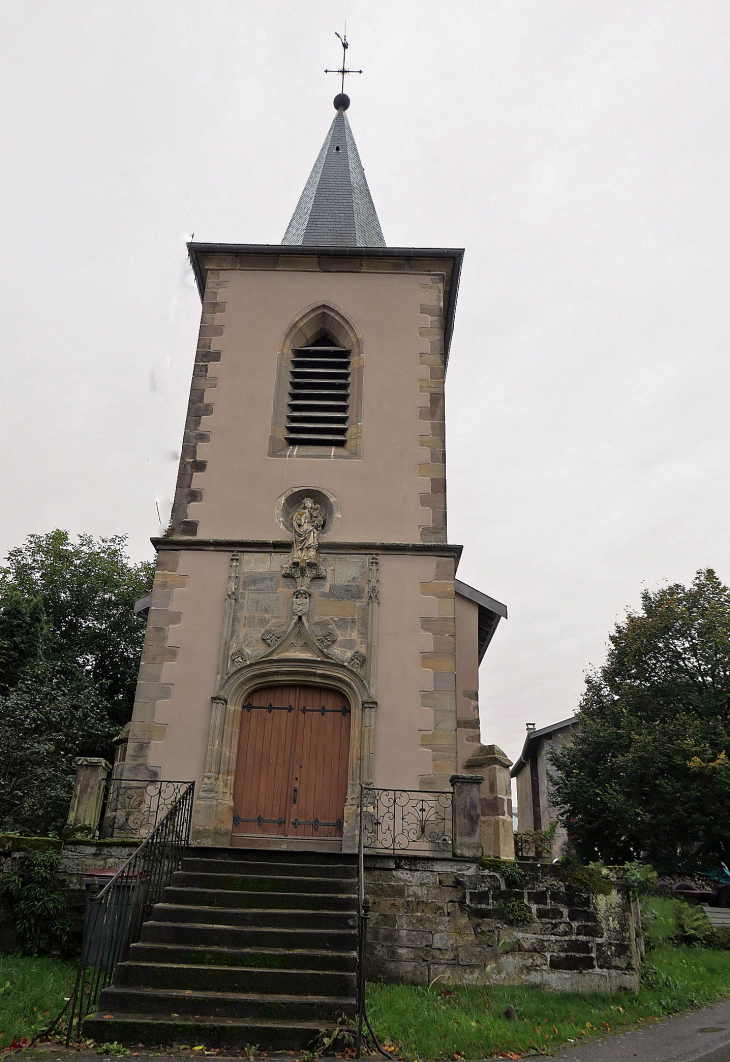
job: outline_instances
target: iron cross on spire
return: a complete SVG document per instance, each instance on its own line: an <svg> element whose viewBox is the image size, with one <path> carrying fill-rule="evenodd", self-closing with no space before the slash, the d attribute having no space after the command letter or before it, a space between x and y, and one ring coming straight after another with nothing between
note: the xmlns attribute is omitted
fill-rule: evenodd
<svg viewBox="0 0 730 1062"><path fill-rule="evenodd" d="M341 90L344 95L344 81L345 75L355 73L362 74L363 70L348 69L345 65L346 56L346 52L349 46L346 36L346 28L343 36L336 32L335 34L339 39L341 43L343 51L342 68L335 70L325 69L325 73L337 73L341 75L342 80L341 85L342 85Z"/></svg>

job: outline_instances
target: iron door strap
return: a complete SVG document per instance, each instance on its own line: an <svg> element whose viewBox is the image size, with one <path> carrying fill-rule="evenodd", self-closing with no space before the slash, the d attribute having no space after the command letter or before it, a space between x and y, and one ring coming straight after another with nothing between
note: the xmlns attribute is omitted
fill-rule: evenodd
<svg viewBox="0 0 730 1062"><path fill-rule="evenodd" d="M340 714L344 717L350 714L351 710L349 706L343 706L342 708L328 709L323 705L319 708L312 708L302 707L299 709L302 714L310 713L324 715L329 713L336 714Z"/></svg>
<svg viewBox="0 0 730 1062"><path fill-rule="evenodd" d="M351 709L348 705L338 708L328 709L323 705L318 708L301 707L299 710L302 714L318 714L323 715L331 713L334 714L340 714L345 717L351 714ZM259 710L266 711L270 714L276 711L285 711L289 713L293 712L295 708L291 705L285 706L277 706L270 703L267 705L255 705L249 702L243 705L242 709L249 713L253 710Z"/></svg>
<svg viewBox="0 0 730 1062"><path fill-rule="evenodd" d="M243 823L254 823L260 827L264 824L275 824L279 826L283 826L286 820L282 817L275 819L267 819L260 815L254 818L244 818L235 813L233 819L233 823L237 826Z"/></svg>
<svg viewBox="0 0 730 1062"><path fill-rule="evenodd" d="M338 819L333 822L326 822L320 821L317 817L312 820L300 820L296 819L292 820L291 825L293 828L297 829L301 826L307 826L311 825L316 831L321 827L334 827L337 831L341 831L343 826L342 820Z"/></svg>
<svg viewBox="0 0 730 1062"><path fill-rule="evenodd" d="M266 711L270 714L276 711L285 711L289 713L293 712L295 708L291 705L285 706L275 706L270 703L267 705L255 705L250 702L241 706L249 715L252 710L262 710Z"/></svg>

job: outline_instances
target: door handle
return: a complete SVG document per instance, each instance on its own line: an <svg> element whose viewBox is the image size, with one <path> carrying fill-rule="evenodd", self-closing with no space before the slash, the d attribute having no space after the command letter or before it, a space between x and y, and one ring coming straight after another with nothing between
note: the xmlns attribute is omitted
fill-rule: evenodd
<svg viewBox="0 0 730 1062"><path fill-rule="evenodd" d="M292 799L293 806L297 804L298 791L298 787L296 785L293 789L293 801Z"/></svg>

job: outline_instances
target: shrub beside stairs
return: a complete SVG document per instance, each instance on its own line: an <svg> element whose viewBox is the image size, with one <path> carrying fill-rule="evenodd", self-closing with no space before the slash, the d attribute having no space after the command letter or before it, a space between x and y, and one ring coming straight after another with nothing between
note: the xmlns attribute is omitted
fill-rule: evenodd
<svg viewBox="0 0 730 1062"><path fill-rule="evenodd" d="M311 1046L320 1031L334 1029L342 1015L353 1019L356 1013L357 927L357 865L355 856L325 853L219 848L188 848L180 870L142 928L140 942L131 946L128 960L117 965L113 983L101 994L99 1010L83 1022L84 1035L97 1041L164 1046L175 1043L235 1047L258 1045L261 1049L300 1050Z"/></svg>

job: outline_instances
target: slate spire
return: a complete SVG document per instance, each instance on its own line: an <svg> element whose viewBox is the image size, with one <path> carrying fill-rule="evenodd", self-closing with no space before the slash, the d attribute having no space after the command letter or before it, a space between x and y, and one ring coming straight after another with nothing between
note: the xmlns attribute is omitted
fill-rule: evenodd
<svg viewBox="0 0 730 1062"><path fill-rule="evenodd" d="M386 246L350 125L345 113L350 101L346 94L340 93L335 97L334 104L337 112L298 203L282 241L284 245L327 246Z"/></svg>

